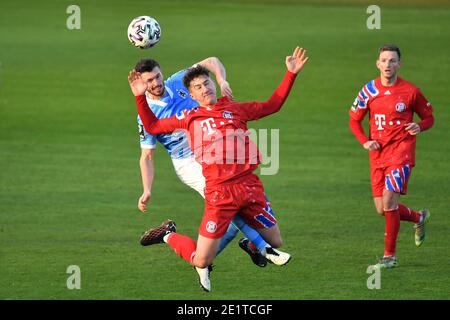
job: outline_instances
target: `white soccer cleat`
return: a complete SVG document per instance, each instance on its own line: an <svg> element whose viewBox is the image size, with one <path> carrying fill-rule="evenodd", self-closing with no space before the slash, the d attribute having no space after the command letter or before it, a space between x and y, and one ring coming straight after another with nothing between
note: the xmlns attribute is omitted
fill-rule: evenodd
<svg viewBox="0 0 450 320"><path fill-rule="evenodd" d="M209 292L211 291L210 273L212 270L212 266L207 266L209 267L203 268L194 267L194 268L198 274L198 280L200 285L204 291Z"/></svg>
<svg viewBox="0 0 450 320"><path fill-rule="evenodd" d="M272 263L279 266L283 266L287 264L290 260L291 259L291 255L289 254L273 248L272 247L268 247L266 248L265 249L265 254L263 253L267 260Z"/></svg>
<svg viewBox="0 0 450 320"><path fill-rule="evenodd" d="M415 243L417 247L421 246L425 239L425 224L429 221L430 215L430 214L429 210L422 210L420 211L421 217L420 222L416 224L415 223L414 229L415 227Z"/></svg>
<svg viewBox="0 0 450 320"><path fill-rule="evenodd" d="M397 265L397 260L396 256L384 256L384 257L380 259L378 263L372 266L373 267L376 269L388 269L395 268Z"/></svg>

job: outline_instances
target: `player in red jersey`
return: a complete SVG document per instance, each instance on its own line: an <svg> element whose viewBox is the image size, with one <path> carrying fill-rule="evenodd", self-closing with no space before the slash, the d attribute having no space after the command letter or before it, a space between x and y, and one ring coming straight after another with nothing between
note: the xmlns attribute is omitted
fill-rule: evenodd
<svg viewBox="0 0 450 320"><path fill-rule="evenodd" d="M205 291L210 291L209 271L222 237L235 214L239 213L249 225L257 229L269 244L276 248L281 246L282 242L280 231L272 210L265 197L262 183L253 172L260 164L260 155L255 144L248 137L247 122L265 117L280 110L290 91L296 77L307 61L306 52L301 48L297 47L291 56L287 56L285 60L287 71L280 85L267 101L242 103L232 101L225 97L217 99L215 85L207 70L199 66L191 68L184 77L184 83L193 98L199 102L200 107L169 118L157 119L148 106L144 95L147 86L135 70L131 71L128 79L138 107L138 111L146 131L152 134L169 133L182 128L187 131L191 146L196 158L202 165L202 170L206 180L205 195L205 208L197 242L188 237L175 232L175 227L172 221L165 221L160 227L147 231L147 244L167 242L177 254L194 266L199 274L200 283Z"/></svg>
<svg viewBox="0 0 450 320"><path fill-rule="evenodd" d="M401 64L401 56L400 49L394 45L385 45L379 49L379 55L376 65L380 72L380 77L367 83L360 91L349 112L350 118L350 127L355 136L365 149L369 151L372 191L377 212L385 217L385 249L383 257L375 266L379 268L391 268L397 265L396 250L396 243L401 221L409 221L415 223L415 240L416 246L420 246L425 238L425 225L430 215L428 210L415 211L399 203L400 195L406 193L411 171L415 164L415 157L416 135L432 127L434 120L432 106L423 95L419 89L409 82L402 79L397 75ZM370 132L367 138L361 123L368 111ZM422 120L417 123L412 119L415 112Z"/></svg>

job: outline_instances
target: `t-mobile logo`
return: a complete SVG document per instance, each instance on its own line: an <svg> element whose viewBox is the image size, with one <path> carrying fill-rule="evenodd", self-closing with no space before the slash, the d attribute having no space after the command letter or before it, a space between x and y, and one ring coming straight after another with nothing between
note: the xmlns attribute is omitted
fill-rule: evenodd
<svg viewBox="0 0 450 320"><path fill-rule="evenodd" d="M208 118L205 120L200 121L200 125L204 133L205 132L207 131L207 134L210 135L214 133L216 131L212 128L216 128L216 124L214 122L214 118Z"/></svg>
<svg viewBox="0 0 450 320"><path fill-rule="evenodd" d="M385 121L386 116L383 114L375 114L374 116L375 120L375 124L376 124L378 130L384 130L383 126L387 123Z"/></svg>

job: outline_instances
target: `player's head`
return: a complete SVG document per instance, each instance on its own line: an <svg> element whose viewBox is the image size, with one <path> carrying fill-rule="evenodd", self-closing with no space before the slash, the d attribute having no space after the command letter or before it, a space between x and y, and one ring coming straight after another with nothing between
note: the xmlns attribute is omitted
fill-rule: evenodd
<svg viewBox="0 0 450 320"><path fill-rule="evenodd" d="M184 77L183 82L186 88L188 88L190 94L193 99L197 101L200 105L205 106L213 105L217 102L216 91L216 87L214 81L210 78L209 73L207 69L200 65L196 65L196 66L189 68Z"/></svg>
<svg viewBox="0 0 450 320"><path fill-rule="evenodd" d="M164 93L165 88L164 87L164 80L163 75L158 62L152 59L148 58L144 58L139 60L135 67L136 71L141 74L141 79L149 85L147 90L152 96L157 97L161 97Z"/></svg>
<svg viewBox="0 0 450 320"><path fill-rule="evenodd" d="M398 70L401 65L401 56L400 49L396 45L388 44L389 45L384 45L379 49L378 56L376 63L377 68L380 70L382 77L389 79L396 77Z"/></svg>

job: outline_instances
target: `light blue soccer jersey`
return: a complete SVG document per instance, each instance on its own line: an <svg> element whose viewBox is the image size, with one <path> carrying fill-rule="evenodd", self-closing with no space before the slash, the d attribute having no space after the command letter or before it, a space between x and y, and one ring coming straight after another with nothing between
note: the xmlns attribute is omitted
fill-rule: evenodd
<svg viewBox="0 0 450 320"><path fill-rule="evenodd" d="M183 110L190 110L199 105L197 102L191 98L183 83L183 78L187 70L183 70L174 74L165 81L165 92L161 100L152 100L147 97L147 101L149 106L157 118L167 118L179 113L180 115ZM193 155L192 151L189 146L188 140L184 131L176 131L170 134L164 134L152 135L146 132L139 116L137 117L140 137L141 148L152 149L156 148L156 141L159 141L166 149L171 157L172 158L183 158Z"/></svg>

